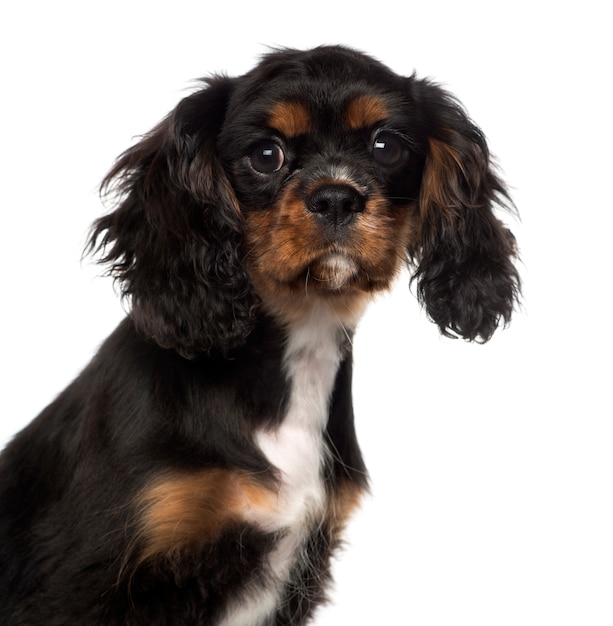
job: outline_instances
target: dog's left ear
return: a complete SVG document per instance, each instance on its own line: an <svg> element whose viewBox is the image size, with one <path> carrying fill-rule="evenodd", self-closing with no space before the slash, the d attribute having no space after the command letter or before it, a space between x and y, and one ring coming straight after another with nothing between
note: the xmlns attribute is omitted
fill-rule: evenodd
<svg viewBox="0 0 613 626"><path fill-rule="evenodd" d="M427 150L419 199L419 238L409 250L410 258L418 265L413 278L417 281L418 297L431 318L446 336L458 335L469 340L488 341L501 322L508 323L520 294L520 279L514 263L517 252L515 238L493 213L495 205L507 208L513 207L505 188L493 167L484 135L470 120L460 104L442 89L426 81L411 81L412 92L421 113L427 138Z"/></svg>
<svg viewBox="0 0 613 626"><path fill-rule="evenodd" d="M131 305L130 316L139 332L163 347L172 349L187 357L214 350L225 352L243 342L253 326L255 297L242 260L243 224L240 208L217 152L216 139L224 120L227 104L234 87L234 78L217 77L209 80L204 88L187 97L156 127L122 155L103 183L103 190L115 191L118 197L116 210L95 222L89 248L103 252L101 262L107 264Z"/></svg>

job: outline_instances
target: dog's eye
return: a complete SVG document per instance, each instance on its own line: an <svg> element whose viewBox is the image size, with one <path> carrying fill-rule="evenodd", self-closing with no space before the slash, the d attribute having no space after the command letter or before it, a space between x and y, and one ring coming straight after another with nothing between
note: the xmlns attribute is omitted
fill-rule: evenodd
<svg viewBox="0 0 613 626"><path fill-rule="evenodd" d="M280 146L275 142L271 140L265 140L257 144L251 151L249 155L249 160L253 169L260 173L269 174L279 171L282 167L285 161L285 156Z"/></svg>
<svg viewBox="0 0 613 626"><path fill-rule="evenodd" d="M403 159L405 155L405 147L401 139L392 133L386 132L382 132L375 138L373 146L373 158L380 164L387 166L394 166L399 164Z"/></svg>

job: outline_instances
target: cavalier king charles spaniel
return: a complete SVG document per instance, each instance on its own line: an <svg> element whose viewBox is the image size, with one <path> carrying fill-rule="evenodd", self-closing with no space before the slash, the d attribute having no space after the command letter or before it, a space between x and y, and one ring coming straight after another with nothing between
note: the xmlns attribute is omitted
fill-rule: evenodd
<svg viewBox="0 0 613 626"><path fill-rule="evenodd" d="M453 97L429 81L397 75L375 60L348 48L333 46L304 51L271 51L255 69L238 78L219 75L205 80L158 125L121 156L104 181L102 191L114 200L113 210L95 222L87 250L98 253L130 304L130 312L75 381L5 448L0 461L0 622L9 626L193 626L294 626L307 623L325 596L331 561L347 519L369 486L355 433L351 395L352 334L372 296L389 288L405 263L411 267L418 299L443 334L484 342L510 318L520 293L514 237L494 214L496 206L513 206L491 160L484 136Z"/></svg>

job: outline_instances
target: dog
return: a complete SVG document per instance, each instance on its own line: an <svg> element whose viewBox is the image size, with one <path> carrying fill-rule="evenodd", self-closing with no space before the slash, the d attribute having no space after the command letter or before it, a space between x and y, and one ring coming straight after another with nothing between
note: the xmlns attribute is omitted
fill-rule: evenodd
<svg viewBox="0 0 613 626"><path fill-rule="evenodd" d="M307 51L271 50L253 70L238 78L218 74L203 80L163 121L120 156L100 188L113 207L93 225L86 251L96 254L129 303L129 313L76 380L5 448L0 463L0 622L12 626L120 625L293 626L307 623L326 596L332 555L341 543L343 528L369 486L355 431L351 396L352 338L360 318L373 296L390 288L402 267L409 265L418 300L444 335L484 342L511 319L521 292L515 237L494 213L498 207L516 210L491 158L484 135L453 96L429 80L400 76L365 54L340 46L324 46Z"/></svg>

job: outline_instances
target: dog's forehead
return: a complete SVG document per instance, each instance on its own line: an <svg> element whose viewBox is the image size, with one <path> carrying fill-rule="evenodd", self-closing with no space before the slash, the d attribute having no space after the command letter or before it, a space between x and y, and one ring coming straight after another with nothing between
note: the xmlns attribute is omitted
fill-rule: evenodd
<svg viewBox="0 0 613 626"><path fill-rule="evenodd" d="M270 55L258 66L239 80L226 119L242 123L268 126L290 137L327 125L337 128L354 129L371 126L385 119L398 100L402 98L402 78L385 66L362 54L336 47L325 47L309 51L286 51Z"/></svg>
<svg viewBox="0 0 613 626"><path fill-rule="evenodd" d="M397 103L399 97L390 90L363 81L305 80L288 82L281 77L276 77L267 83L259 85L257 89L252 91L248 100L241 96L236 100L243 105L233 107L234 111L228 117L249 125L270 128L289 138L309 133L315 130L355 130L371 127L387 119Z"/></svg>
<svg viewBox="0 0 613 626"><path fill-rule="evenodd" d="M389 105L388 100L384 95L380 94L356 91L343 96L345 97L325 98L301 97L289 95L269 103L268 111L264 112L266 125L289 138L312 132L316 128L327 126L339 128L346 130L356 130L373 126L389 117Z"/></svg>

